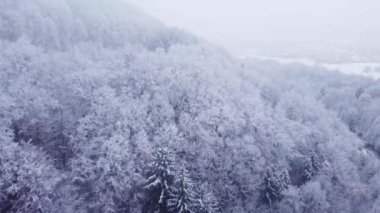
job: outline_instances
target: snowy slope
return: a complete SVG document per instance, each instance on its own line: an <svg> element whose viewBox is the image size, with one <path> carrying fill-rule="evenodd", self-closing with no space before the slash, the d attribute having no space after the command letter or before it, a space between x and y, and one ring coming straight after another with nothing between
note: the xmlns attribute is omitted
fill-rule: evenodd
<svg viewBox="0 0 380 213"><path fill-rule="evenodd" d="M159 40L161 38L167 39L184 39L177 42L190 42L196 39L188 35L188 38L180 32L173 29L165 29L162 23L150 17L131 5L117 0L106 1L98 0L93 1L85 0L81 1L69 0L65 1L59 0L48 1L44 0L30 1L17 0L13 1L4 1L0 2L1 9L0 14L1 19L0 26L0 37L4 40L15 41L22 37L26 37L31 39L32 43L46 48L63 49L69 48L76 44L91 41L109 47L120 47L129 42L136 43L142 43L154 49L158 45L164 46L171 41ZM184 38L179 38L176 33L181 34Z"/></svg>
<svg viewBox="0 0 380 213"><path fill-rule="evenodd" d="M193 212L377 212L380 204L379 161L366 151L379 152L378 82L364 78L349 77L320 69L297 65L283 66L269 62L241 61L223 50L182 31L168 28L122 0L48 0L1 0L0 8L0 210L7 212L180 212L181 207Z"/></svg>

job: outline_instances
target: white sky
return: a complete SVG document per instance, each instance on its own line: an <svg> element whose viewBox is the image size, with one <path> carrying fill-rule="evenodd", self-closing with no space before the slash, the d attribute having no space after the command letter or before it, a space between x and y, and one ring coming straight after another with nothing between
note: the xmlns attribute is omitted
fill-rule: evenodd
<svg viewBox="0 0 380 213"><path fill-rule="evenodd" d="M349 37L359 37L362 39L379 39L375 41L380 41L380 0L126 0L138 6L147 13L159 19L168 25L178 27L189 31L207 39L215 43L226 46L243 45L252 41L310 41L322 39Z"/></svg>

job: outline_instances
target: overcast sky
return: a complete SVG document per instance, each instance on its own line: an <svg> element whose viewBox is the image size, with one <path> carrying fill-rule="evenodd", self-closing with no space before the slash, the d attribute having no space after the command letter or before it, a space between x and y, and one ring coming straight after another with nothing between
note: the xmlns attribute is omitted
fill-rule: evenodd
<svg viewBox="0 0 380 213"><path fill-rule="evenodd" d="M227 46L239 45L255 41L308 41L332 38L336 39L343 37L380 38L380 0L126 0L138 6L147 13L159 19L168 25L182 28L205 38L215 43Z"/></svg>

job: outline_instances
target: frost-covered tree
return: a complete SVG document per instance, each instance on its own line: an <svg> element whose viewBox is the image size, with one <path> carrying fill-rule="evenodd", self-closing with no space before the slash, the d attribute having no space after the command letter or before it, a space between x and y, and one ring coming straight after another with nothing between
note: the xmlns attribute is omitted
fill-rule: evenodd
<svg viewBox="0 0 380 213"><path fill-rule="evenodd" d="M287 173L287 172L280 173L280 172L273 167L267 170L266 170L262 178L262 181L260 189L260 199L263 203L268 205L272 205L279 201L283 198L283 194L284 190L288 187L289 183L289 179Z"/></svg>
<svg viewBox="0 0 380 213"><path fill-rule="evenodd" d="M184 168L180 168L175 177L174 185L170 189L170 197L167 202L167 206L170 213L194 213L199 211L200 207L200 201L199 196L196 191L195 183L192 180L188 171Z"/></svg>
<svg viewBox="0 0 380 213"><path fill-rule="evenodd" d="M160 148L153 154L154 158L154 162L150 165L150 169L147 173L148 177L143 187L147 194L147 200L144 208L144 212L153 212L157 211L162 212L167 212L167 204L169 197L169 193L170 187L173 182L174 174L174 169L173 165L174 163L174 159L172 153L166 148Z"/></svg>
<svg viewBox="0 0 380 213"><path fill-rule="evenodd" d="M303 172L302 176L303 182L309 181L311 178L317 174L321 167L321 164L319 158L314 154L315 153L311 154L310 158L305 161L304 164Z"/></svg>
<svg viewBox="0 0 380 213"><path fill-rule="evenodd" d="M58 171L52 166L52 162L48 160L45 153L39 149L28 143L23 142L19 144L9 141L1 141L0 158L0 212L48 212L57 211L60 204L60 200L56 193L56 188L63 179L63 177L58 175ZM70 209L67 205L65 209Z"/></svg>
<svg viewBox="0 0 380 213"><path fill-rule="evenodd" d="M301 187L301 199L303 204L301 208L301 212L304 213L312 213L327 212L330 206L328 202L326 197L326 193L318 182L311 182L313 183L309 183L306 185Z"/></svg>
<svg viewBox="0 0 380 213"><path fill-rule="evenodd" d="M216 197L212 191L209 185L209 184L206 183L201 185L199 194L200 196L199 201L200 199L200 212L205 213L217 213L221 212L220 208L219 203Z"/></svg>

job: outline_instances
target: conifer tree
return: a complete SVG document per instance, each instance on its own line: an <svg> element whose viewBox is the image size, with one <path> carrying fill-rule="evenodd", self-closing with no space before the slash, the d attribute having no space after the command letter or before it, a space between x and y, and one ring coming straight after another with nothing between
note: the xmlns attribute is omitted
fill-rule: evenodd
<svg viewBox="0 0 380 213"><path fill-rule="evenodd" d="M283 191L288 188L289 183L289 179L286 171L281 174L279 174L277 170L273 168L269 168L265 173L264 172L262 186L261 184L260 198L262 202L268 205L272 205L277 202L281 200L283 197Z"/></svg>
<svg viewBox="0 0 380 213"><path fill-rule="evenodd" d="M186 169L182 168L179 172L174 184L174 187L171 188L170 194L170 198L168 201L168 208L169 212L174 213L193 213L198 212L200 205L199 199L197 196L195 185L191 179L189 173Z"/></svg>
<svg viewBox="0 0 380 213"><path fill-rule="evenodd" d="M285 189L289 188L288 187L291 183L288 170L284 169L281 174L280 176L281 180L282 185L283 183L283 188Z"/></svg>
<svg viewBox="0 0 380 213"><path fill-rule="evenodd" d="M320 166L320 161L316 155L314 154L312 154L310 158L304 162L303 178L303 182L309 181L312 177L316 175L320 169L321 165Z"/></svg>
<svg viewBox="0 0 380 213"><path fill-rule="evenodd" d="M155 159L151 166L151 170L148 173L148 177L144 188L148 194L148 201L145 206L143 212L156 212L158 209L158 212L167 212L166 205L169 193L169 189L171 184L173 180L173 159L172 155L168 150L164 148L159 148L154 154Z"/></svg>

